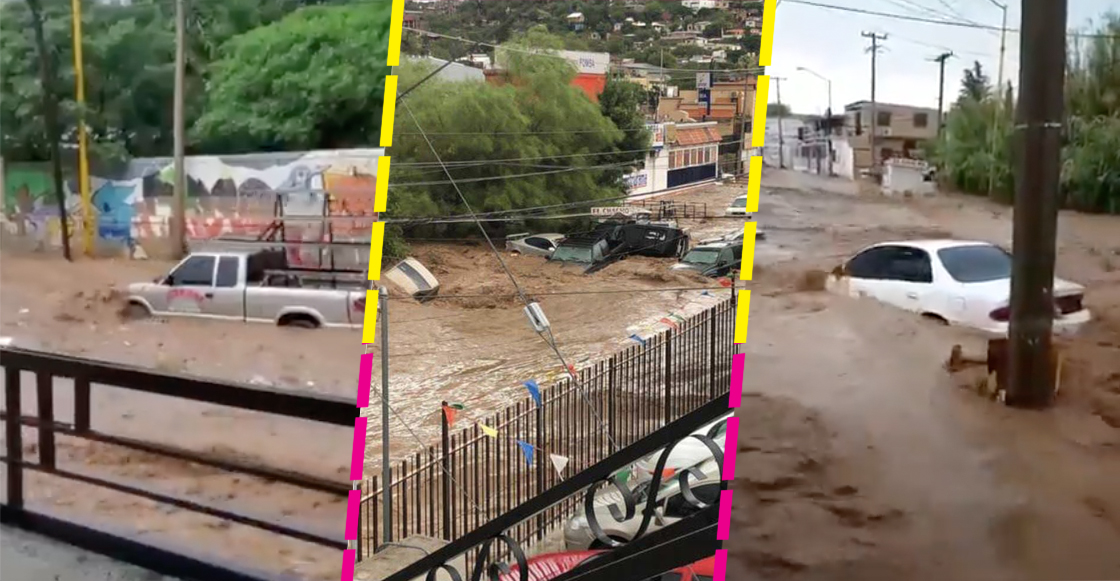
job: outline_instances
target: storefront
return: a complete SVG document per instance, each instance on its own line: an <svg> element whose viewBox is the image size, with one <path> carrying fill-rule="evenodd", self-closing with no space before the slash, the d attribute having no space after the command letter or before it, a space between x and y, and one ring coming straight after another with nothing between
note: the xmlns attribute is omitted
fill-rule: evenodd
<svg viewBox="0 0 1120 581"><path fill-rule="evenodd" d="M677 124L671 134L667 148L668 158L668 168L665 189L673 189L697 183L713 180L718 177L719 145L722 139L714 122L707 123Z"/></svg>

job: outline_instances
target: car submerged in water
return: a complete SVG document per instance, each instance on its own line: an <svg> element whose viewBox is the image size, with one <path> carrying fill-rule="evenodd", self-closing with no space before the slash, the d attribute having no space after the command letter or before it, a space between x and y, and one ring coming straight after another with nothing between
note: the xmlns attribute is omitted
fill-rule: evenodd
<svg viewBox="0 0 1120 581"><path fill-rule="evenodd" d="M670 271L681 272L695 272L707 277L715 278L727 276L739 268L742 260L743 244L741 240L736 242L721 241L698 245L687 253L679 262L671 267Z"/></svg>

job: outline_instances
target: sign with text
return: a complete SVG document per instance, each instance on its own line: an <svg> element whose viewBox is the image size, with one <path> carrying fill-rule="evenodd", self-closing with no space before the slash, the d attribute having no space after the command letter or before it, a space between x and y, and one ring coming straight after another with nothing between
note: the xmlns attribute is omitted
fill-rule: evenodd
<svg viewBox="0 0 1120 581"><path fill-rule="evenodd" d="M610 62L610 57L609 53L599 53L575 51L559 51L561 55L575 66L580 74L586 74L605 75L609 72Z"/></svg>
<svg viewBox="0 0 1120 581"><path fill-rule="evenodd" d="M697 73L696 82L696 86L698 90L702 90L711 89L712 83L712 72L701 72Z"/></svg>
<svg viewBox="0 0 1120 581"><path fill-rule="evenodd" d="M664 147L665 141L665 128L663 124L647 124L646 126L651 134L651 147L656 148Z"/></svg>

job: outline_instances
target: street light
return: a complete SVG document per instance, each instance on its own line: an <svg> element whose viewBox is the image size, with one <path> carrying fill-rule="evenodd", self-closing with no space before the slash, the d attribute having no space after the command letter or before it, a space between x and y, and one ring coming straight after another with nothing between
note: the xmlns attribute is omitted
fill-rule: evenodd
<svg viewBox="0 0 1120 581"><path fill-rule="evenodd" d="M832 119L833 115L832 102L832 84L831 80L816 72L805 67L797 67L796 71L805 72L812 75L825 82L827 86L828 98L827 118L828 144L828 169L830 177L834 176L833 165L833 138Z"/></svg>

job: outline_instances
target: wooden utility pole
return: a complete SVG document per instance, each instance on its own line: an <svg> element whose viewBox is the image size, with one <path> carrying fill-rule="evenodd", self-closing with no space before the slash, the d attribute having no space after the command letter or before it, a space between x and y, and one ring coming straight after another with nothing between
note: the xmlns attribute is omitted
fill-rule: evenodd
<svg viewBox="0 0 1120 581"><path fill-rule="evenodd" d="M1010 329L1010 371L1007 384L1006 401L1009 405L1036 408L1047 406L1052 401L1055 376L1052 337L1055 309L1053 290L1056 256L1057 216L1064 117L1064 86L1053 79L1065 79L1066 52L1067 0L1023 0L1020 49L1021 61L1016 125L1021 143L1016 184L1013 235L1013 266Z"/></svg>
<svg viewBox="0 0 1120 581"><path fill-rule="evenodd" d="M778 137L779 149L779 167L785 169L784 160L784 142L783 119L784 116L781 97L780 84L786 78L778 77L769 78L775 83L777 108L778 109L777 116Z"/></svg>
<svg viewBox="0 0 1120 581"><path fill-rule="evenodd" d="M57 87L54 56L48 47L45 40L42 5L39 0L26 0L31 15L33 32L39 58L41 83L43 91L43 114L50 145L56 202L59 214L62 250L66 260L72 261L70 242L69 219L66 203L66 198L62 166L60 141L62 132L59 123Z"/></svg>
<svg viewBox="0 0 1120 581"><path fill-rule="evenodd" d="M870 99L871 103L871 119L870 124L871 128L870 137L871 159L871 166L873 171L877 171L879 164L877 148L877 109L876 92L877 70L877 55L881 47L878 41L886 41L887 35L881 35L871 32L863 32L860 36L870 39L871 45L867 50L871 55Z"/></svg>
<svg viewBox="0 0 1120 581"><path fill-rule="evenodd" d="M185 81L185 0L176 0L176 49L173 104L174 160L174 181L172 214L170 226L172 256L178 260L187 255L186 231L186 211L187 181L185 173L185 122L184 103Z"/></svg>
<svg viewBox="0 0 1120 581"><path fill-rule="evenodd" d="M942 132L944 125L944 112L943 108L944 102L945 68L946 61L955 55L951 52L945 52L931 60L939 63L939 85L937 130L939 137Z"/></svg>

